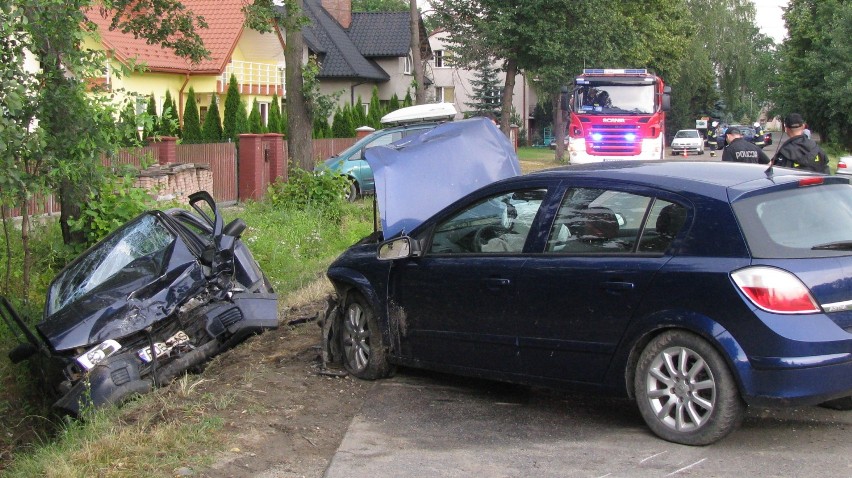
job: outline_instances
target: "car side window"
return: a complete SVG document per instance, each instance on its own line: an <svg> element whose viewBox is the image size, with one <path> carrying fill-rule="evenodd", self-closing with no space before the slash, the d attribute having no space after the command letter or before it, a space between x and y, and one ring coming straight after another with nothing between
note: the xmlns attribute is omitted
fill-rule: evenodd
<svg viewBox="0 0 852 478"><path fill-rule="evenodd" d="M588 188L572 188L566 192L550 231L544 253L624 253L633 251L646 212L652 198L625 192Z"/></svg>
<svg viewBox="0 0 852 478"><path fill-rule="evenodd" d="M463 209L437 225L428 252L432 254L494 254L522 252L531 227L546 193L546 189L533 189L502 193L477 202Z"/></svg>
<svg viewBox="0 0 852 478"><path fill-rule="evenodd" d="M655 201L646 221L637 252L663 253L669 248L672 242L685 223L686 215L686 208L680 205L659 199Z"/></svg>
<svg viewBox="0 0 852 478"><path fill-rule="evenodd" d="M392 143L402 138L402 132L397 131L379 136L374 140L364 146L364 150L374 147L379 146L384 146ZM357 154L353 155L352 160L358 160L363 159L362 152L358 152Z"/></svg>

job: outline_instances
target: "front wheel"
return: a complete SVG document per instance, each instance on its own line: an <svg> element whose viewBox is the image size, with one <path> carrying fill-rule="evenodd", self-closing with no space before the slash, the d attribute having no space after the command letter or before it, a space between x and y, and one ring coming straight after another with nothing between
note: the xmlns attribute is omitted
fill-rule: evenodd
<svg viewBox="0 0 852 478"><path fill-rule="evenodd" d="M350 180L347 185L344 191L344 197L346 201L350 202L354 202L358 197L358 188L357 184L354 180Z"/></svg>
<svg viewBox="0 0 852 478"><path fill-rule="evenodd" d="M654 338L644 349L637 364L634 380L634 390L639 410L650 429L660 437L668 441L689 445L706 445L716 442L738 427L744 415L746 406L739 395L736 383L726 363L713 346L696 335L683 331L668 331Z"/></svg>
<svg viewBox="0 0 852 478"><path fill-rule="evenodd" d="M347 299L342 319L341 338L344 366L348 372L358 378L371 380L385 377L390 375L392 369L388 359L388 351L382 339L382 334L373 311L361 294L352 293Z"/></svg>

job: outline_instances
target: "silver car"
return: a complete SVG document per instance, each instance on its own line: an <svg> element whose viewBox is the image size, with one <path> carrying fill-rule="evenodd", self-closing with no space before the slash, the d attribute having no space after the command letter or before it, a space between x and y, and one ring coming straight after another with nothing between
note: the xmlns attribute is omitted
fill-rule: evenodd
<svg viewBox="0 0 852 478"><path fill-rule="evenodd" d="M683 155L685 156L691 153L702 155L704 154L704 140L700 133L697 129L684 129L677 132L671 144L672 151L672 155Z"/></svg>

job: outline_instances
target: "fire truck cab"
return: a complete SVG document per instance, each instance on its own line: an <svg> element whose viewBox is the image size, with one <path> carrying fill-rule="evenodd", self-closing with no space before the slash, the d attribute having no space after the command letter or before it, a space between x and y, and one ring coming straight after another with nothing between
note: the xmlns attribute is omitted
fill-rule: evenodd
<svg viewBox="0 0 852 478"><path fill-rule="evenodd" d="M664 84L661 78L643 69L584 69L582 74L576 77L569 106L570 118L567 132L569 159L572 164L619 160L635 160L662 159L665 151L665 113L670 107L670 88Z"/></svg>

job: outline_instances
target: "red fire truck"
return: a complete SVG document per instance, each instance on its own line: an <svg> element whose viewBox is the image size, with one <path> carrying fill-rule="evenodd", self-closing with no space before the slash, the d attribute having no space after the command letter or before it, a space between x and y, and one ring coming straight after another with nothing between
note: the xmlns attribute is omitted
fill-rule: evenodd
<svg viewBox="0 0 852 478"><path fill-rule="evenodd" d="M670 107L670 86L665 86L662 79L644 69L584 69L583 74L576 77L569 107L570 119L567 133L569 158L572 164L619 160L663 159L665 149L665 113Z"/></svg>

